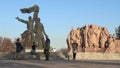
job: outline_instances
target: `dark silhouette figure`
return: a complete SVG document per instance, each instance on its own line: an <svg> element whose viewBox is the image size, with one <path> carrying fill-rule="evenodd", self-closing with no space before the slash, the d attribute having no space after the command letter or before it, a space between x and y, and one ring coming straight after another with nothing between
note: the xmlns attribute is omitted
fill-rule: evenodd
<svg viewBox="0 0 120 68"><path fill-rule="evenodd" d="M49 40L48 36L46 36L45 47L44 48L44 52L46 59L44 60L49 60L49 56L50 52L49 54L50 44L50 38Z"/></svg>
<svg viewBox="0 0 120 68"><path fill-rule="evenodd" d="M73 43L72 45L73 53L73 60L77 59L76 58L77 50L78 44L77 43Z"/></svg>
<svg viewBox="0 0 120 68"><path fill-rule="evenodd" d="M35 42L33 42L32 49L30 54L34 55L36 52L36 47Z"/></svg>
<svg viewBox="0 0 120 68"><path fill-rule="evenodd" d="M19 41L19 40L18 38L15 44L16 44L16 52L14 56L14 61L20 54L20 53L23 49L23 47Z"/></svg>

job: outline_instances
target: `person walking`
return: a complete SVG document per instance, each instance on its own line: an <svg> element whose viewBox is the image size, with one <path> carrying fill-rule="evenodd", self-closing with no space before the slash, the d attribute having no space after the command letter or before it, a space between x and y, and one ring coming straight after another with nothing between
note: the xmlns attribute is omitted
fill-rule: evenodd
<svg viewBox="0 0 120 68"><path fill-rule="evenodd" d="M45 60L49 60L49 56L50 52L49 53L50 45L50 38L49 40L48 36L46 36L45 47L44 48Z"/></svg>
<svg viewBox="0 0 120 68"><path fill-rule="evenodd" d="M77 50L78 44L77 43L73 43L72 45L73 51L73 60L77 59L76 58Z"/></svg>
<svg viewBox="0 0 120 68"><path fill-rule="evenodd" d="M14 60L16 60L16 58L21 54L19 53L23 50L23 46L22 46L20 41L19 40L18 38L15 44L16 46L16 52L14 56Z"/></svg>

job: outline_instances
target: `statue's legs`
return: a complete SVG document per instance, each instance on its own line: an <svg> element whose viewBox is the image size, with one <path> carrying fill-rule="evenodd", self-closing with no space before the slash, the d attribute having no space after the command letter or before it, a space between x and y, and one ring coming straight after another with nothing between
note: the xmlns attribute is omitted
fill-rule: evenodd
<svg viewBox="0 0 120 68"><path fill-rule="evenodd" d="M105 44L102 42L100 46L101 48L105 48Z"/></svg>
<svg viewBox="0 0 120 68"><path fill-rule="evenodd" d="M40 48L44 48L45 42L45 41L43 37L39 39L38 44Z"/></svg>
<svg viewBox="0 0 120 68"><path fill-rule="evenodd" d="M31 43L35 42L35 38L33 33L30 33L31 39Z"/></svg>
<svg viewBox="0 0 120 68"><path fill-rule="evenodd" d="M23 40L24 38L25 40L25 47L27 47L28 41L27 42L28 38L28 35L27 37L28 33L28 30L25 30L21 35Z"/></svg>

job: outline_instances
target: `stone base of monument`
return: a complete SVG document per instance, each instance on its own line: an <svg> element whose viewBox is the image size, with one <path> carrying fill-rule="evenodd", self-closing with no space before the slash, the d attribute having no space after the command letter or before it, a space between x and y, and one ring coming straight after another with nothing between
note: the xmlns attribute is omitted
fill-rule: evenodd
<svg viewBox="0 0 120 68"><path fill-rule="evenodd" d="M78 52L76 56L76 60L120 60L120 53L103 53L89 52ZM61 52L58 54L60 58L68 60L68 57L65 57L65 53L64 56L62 52ZM67 54L68 56L69 54L69 60L72 60L73 59L73 55L72 52Z"/></svg>
<svg viewBox="0 0 120 68"><path fill-rule="evenodd" d="M89 53L91 52L85 53L79 53L81 52L77 53L76 58L76 60L120 60L120 53Z"/></svg>
<svg viewBox="0 0 120 68"><path fill-rule="evenodd" d="M97 52L104 53L106 49L104 48L81 48L77 51L80 52Z"/></svg>

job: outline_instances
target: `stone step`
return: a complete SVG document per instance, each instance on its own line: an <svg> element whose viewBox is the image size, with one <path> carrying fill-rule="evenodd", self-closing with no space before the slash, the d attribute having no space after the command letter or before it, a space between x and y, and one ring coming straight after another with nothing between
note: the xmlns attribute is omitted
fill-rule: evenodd
<svg viewBox="0 0 120 68"><path fill-rule="evenodd" d="M31 59L35 59L40 60L41 59L45 59L45 56L43 52L37 52L33 55L30 54L30 52L21 52L21 53L18 57L18 59L27 60ZM0 60L3 59L7 60L6 59L12 60L10 59L14 59L14 54L16 53L12 52L13 53L7 52L0 52ZM50 59L52 59L57 58L57 54L52 52L50 54Z"/></svg>
<svg viewBox="0 0 120 68"><path fill-rule="evenodd" d="M18 59L43 59L44 55L45 54L41 53L37 52L35 55L31 55L30 52L22 52L18 57ZM14 54L16 53L3 52L4 53L0 53L0 59L13 59L14 58Z"/></svg>

